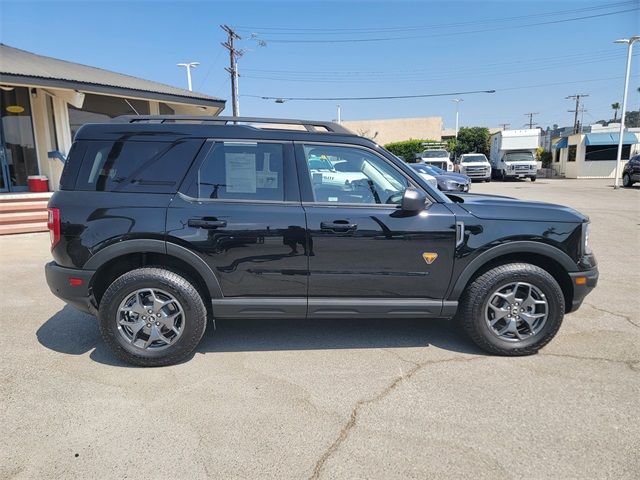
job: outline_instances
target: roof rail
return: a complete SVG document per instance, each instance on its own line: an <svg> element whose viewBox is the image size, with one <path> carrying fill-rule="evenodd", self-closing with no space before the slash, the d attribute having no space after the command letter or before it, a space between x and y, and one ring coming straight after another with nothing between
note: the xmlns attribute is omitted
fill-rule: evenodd
<svg viewBox="0 0 640 480"><path fill-rule="evenodd" d="M255 124L266 124L299 125L304 127L308 132L321 133L326 132L353 135L353 133L341 125L334 122L322 121L311 121L295 119L268 118L252 117L204 116L179 115L124 115L113 118L111 121L117 123L131 123L146 122L150 123L181 122L208 122L225 125L230 123Z"/></svg>

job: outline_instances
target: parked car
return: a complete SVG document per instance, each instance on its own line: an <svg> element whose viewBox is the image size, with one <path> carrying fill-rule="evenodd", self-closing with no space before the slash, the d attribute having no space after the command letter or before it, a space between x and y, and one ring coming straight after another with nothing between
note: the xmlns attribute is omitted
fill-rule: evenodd
<svg viewBox="0 0 640 480"><path fill-rule="evenodd" d="M411 168L418 172L425 181L429 184L435 189L439 189L439 185L436 176L426 168L427 166L423 164L413 163L414 164L409 164Z"/></svg>
<svg viewBox="0 0 640 480"><path fill-rule="evenodd" d="M640 153L630 158L623 170L622 178L623 182L623 186L628 188L632 187L635 182L640 182Z"/></svg>
<svg viewBox="0 0 640 480"><path fill-rule="evenodd" d="M450 160L450 156L449 152L443 149L432 149L430 150L426 150L420 153L415 154L416 160L418 162L429 164L450 172L454 170L453 166L453 162Z"/></svg>
<svg viewBox="0 0 640 480"><path fill-rule="evenodd" d="M457 162L457 171L468 176L473 180L480 180L490 182L492 173L491 165L484 154L472 153L468 154L464 154L460 156Z"/></svg>
<svg viewBox="0 0 640 480"><path fill-rule="evenodd" d="M191 355L213 319L280 318L320 319L347 316L355 318L457 318L471 339L484 349L500 356L534 354L554 337L566 313L576 310L598 281L598 269L589 245L589 220L571 208L504 197L458 193L448 196L434 188L415 170L367 138L356 136L338 124L296 120L214 117L141 116L115 118L111 123L83 125L77 133L62 174L59 188L48 204L52 261L44 268L50 291L73 306L97 316L102 338L117 357L139 366L158 366L176 363ZM344 184L313 174L311 166L316 158L326 158L337 172L360 172L363 177Z"/></svg>
<svg viewBox="0 0 640 480"><path fill-rule="evenodd" d="M470 187L471 179L467 176L463 174L452 172L447 172L437 167L425 164L410 164L411 168L417 171L423 176L427 175L433 178L436 182L437 188L442 191L451 192L468 192Z"/></svg>
<svg viewBox="0 0 640 480"><path fill-rule="evenodd" d="M310 155L309 162L309 169L313 180L323 184L342 185L348 185L352 182L364 179L367 177L361 172L350 172L338 171L332 163L327 159Z"/></svg>

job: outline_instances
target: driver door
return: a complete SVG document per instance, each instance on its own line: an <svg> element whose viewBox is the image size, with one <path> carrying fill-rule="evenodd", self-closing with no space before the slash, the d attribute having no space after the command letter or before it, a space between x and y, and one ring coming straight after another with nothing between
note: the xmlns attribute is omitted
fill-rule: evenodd
<svg viewBox="0 0 640 480"><path fill-rule="evenodd" d="M308 230L309 280L308 316L313 317L341 314L375 316L397 313L413 316L439 314L442 299L451 277L455 244L455 217L444 204L432 202L420 213L403 212L399 207L405 189L410 186L420 188L390 161L365 147L306 143L296 145L299 177ZM331 171L320 174L313 168L319 159L332 165ZM437 253L437 258L430 264L425 260L424 253Z"/></svg>

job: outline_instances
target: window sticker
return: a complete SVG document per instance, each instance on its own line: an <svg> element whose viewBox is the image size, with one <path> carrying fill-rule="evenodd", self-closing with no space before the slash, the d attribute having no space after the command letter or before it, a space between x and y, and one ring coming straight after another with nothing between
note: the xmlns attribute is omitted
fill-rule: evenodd
<svg viewBox="0 0 640 480"><path fill-rule="evenodd" d="M243 153L226 153L225 157L226 183L226 191L230 193L256 193L257 182L255 155Z"/></svg>

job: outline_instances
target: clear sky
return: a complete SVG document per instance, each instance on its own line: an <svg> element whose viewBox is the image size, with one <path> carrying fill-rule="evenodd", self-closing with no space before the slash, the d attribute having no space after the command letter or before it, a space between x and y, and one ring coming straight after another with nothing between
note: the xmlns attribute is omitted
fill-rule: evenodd
<svg viewBox="0 0 640 480"><path fill-rule="evenodd" d="M340 97L426 94L495 89L495 94L464 95L460 108L461 126L497 126L505 122L518 129L527 122L526 112L540 112L533 119L542 127L555 124L572 125L574 104L565 96L586 92L584 124L612 117L611 103L621 101L626 47L612 44L614 39L640 33L640 0L505 1L292 1L109 1L41 2L0 0L0 42L28 51L185 87L187 75L175 63L197 61L202 64L193 72L195 90L229 100L228 55L220 44L226 37L219 24L230 24L244 37L238 46L246 51L240 62L240 107L242 115L335 119L337 102L341 104L343 120L442 115L446 127L454 127L455 106L450 97L372 101L268 101L244 95L283 97ZM632 72L630 109L640 109L640 49L638 45ZM224 114L230 114L230 100Z"/></svg>

